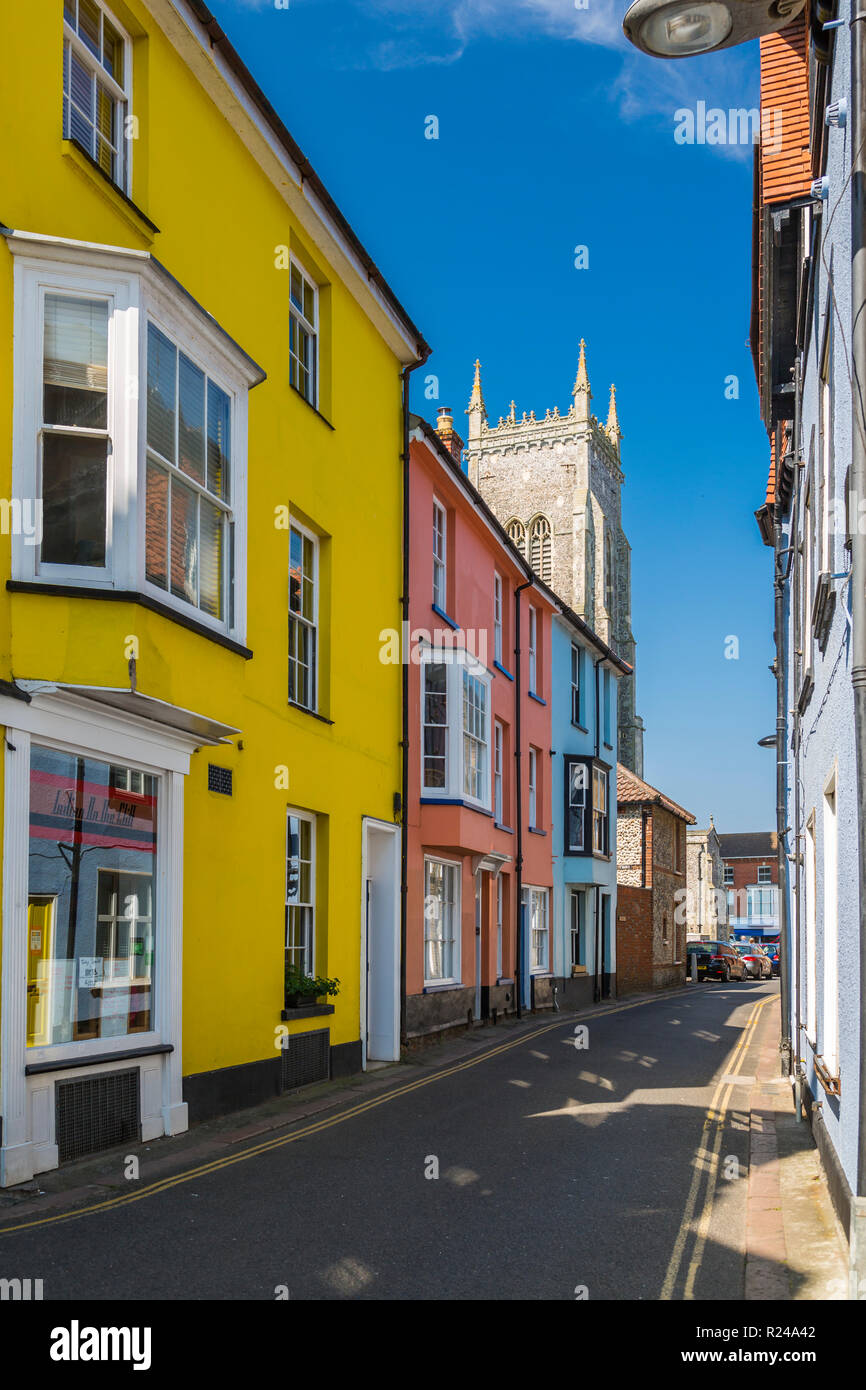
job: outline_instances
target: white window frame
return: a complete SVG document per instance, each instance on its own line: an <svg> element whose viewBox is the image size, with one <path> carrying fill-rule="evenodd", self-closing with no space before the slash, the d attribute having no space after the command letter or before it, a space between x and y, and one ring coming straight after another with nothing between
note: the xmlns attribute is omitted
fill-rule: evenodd
<svg viewBox="0 0 866 1390"><path fill-rule="evenodd" d="M423 941L424 961L423 965L425 986L436 985L457 985L461 984L462 958L462 862L445 859L436 855L424 855L424 936ZM452 907L453 912L452 974L439 977L427 977L427 922L431 920L429 898L433 896L428 893L428 867L432 863L452 871L454 890Z"/></svg>
<svg viewBox="0 0 866 1390"><path fill-rule="evenodd" d="M314 977L316 970L317 920L317 896L316 892L317 880L317 818L315 814L292 807L288 807L286 813L286 904L287 914L285 928L284 953L288 948L288 909L294 906L310 912L309 951L309 966L308 977ZM291 822L292 818L310 824L310 900L301 900L297 894L290 898L288 891L288 876Z"/></svg>
<svg viewBox="0 0 866 1390"><path fill-rule="evenodd" d="M530 747L528 754L528 824L531 829L537 828L538 771L538 752L534 747Z"/></svg>
<svg viewBox="0 0 866 1390"><path fill-rule="evenodd" d="M528 655L529 689L530 693L538 694L537 685L537 653L538 631L538 611L531 603L528 607Z"/></svg>
<svg viewBox="0 0 866 1390"><path fill-rule="evenodd" d="M313 647L311 690L311 704L307 705L291 698L288 703L315 713L319 711L320 628L320 539L315 533L298 521L294 515L289 516L289 562L291 566L291 535L294 530L303 538L312 542L313 558L313 620L304 619L300 614L293 613L288 598L288 623L295 621L311 630Z"/></svg>
<svg viewBox="0 0 866 1390"><path fill-rule="evenodd" d="M13 456L13 497L41 499L39 442L42 417L44 300L48 294L107 300L109 307L108 358L109 397L107 426L111 441L107 477L106 567L45 564L23 534L12 535L12 578L20 581L139 593L203 626L243 644L246 630L247 480L247 392L264 374L146 254L16 232L6 240L15 257ZM234 597L226 590L224 619L218 619L146 580L146 423L147 325L150 320L227 394L232 407L230 504L234 523Z"/></svg>
<svg viewBox="0 0 866 1390"><path fill-rule="evenodd" d="M734 885L734 870L733 866L724 865L723 870L723 886L729 887Z"/></svg>
<svg viewBox="0 0 866 1390"><path fill-rule="evenodd" d="M593 765L592 770L592 854L610 854L609 791L609 773L597 765ZM674 827L675 845L678 844L679 826ZM596 792L601 791L604 803L603 808L599 805L600 798ZM603 843L598 845L599 831Z"/></svg>
<svg viewBox="0 0 866 1390"><path fill-rule="evenodd" d="M523 885L523 905L526 913L525 926L529 945L530 963L530 975L542 975L550 973L550 931L549 906L550 890L545 887L530 885ZM533 930L541 933L543 941L543 961L534 961L532 957L536 954L533 938ZM542 911L543 924L541 928L533 928L533 907L540 904Z"/></svg>
<svg viewBox="0 0 866 1390"><path fill-rule="evenodd" d="M838 915L839 905L838 863L838 780L835 766L824 785L822 801L822 882L823 893L822 935L822 965L823 987L822 1024L820 1043L822 1062L832 1078L839 1075L839 949Z"/></svg>
<svg viewBox="0 0 866 1390"><path fill-rule="evenodd" d="M111 96L117 116L118 136L117 152L122 175L119 180L104 171L106 178L126 196L131 196L132 180L132 157L134 141L127 138L126 122L133 112L133 44L129 34L110 9L100 0L92 1L117 32L123 47L123 83L119 83L111 76L68 22L64 14L62 24L64 47L67 41L84 66L105 85ZM81 145L66 128L64 123L62 129L63 138ZM94 148L87 153L98 164L98 151ZM61 81L61 116L66 89ZM77 15L78 0L71 0ZM94 130L96 130L96 113L94 109Z"/></svg>
<svg viewBox="0 0 866 1390"><path fill-rule="evenodd" d="M815 813L813 808L806 821L804 877L805 961L805 1029L807 1037L814 1048L817 1040L817 867Z"/></svg>
<svg viewBox="0 0 866 1390"><path fill-rule="evenodd" d="M454 800L492 813L493 791L493 740L492 675L466 651L450 651L430 646L420 650L421 689L420 710L420 748L419 752L421 796L425 799ZM446 675L445 787L427 787L425 780L424 751L426 668L428 664L444 665ZM477 679L485 691L485 719L484 762L482 776L483 797L470 796L465 790L463 704L463 674L464 670Z"/></svg>
<svg viewBox="0 0 866 1390"><path fill-rule="evenodd" d="M772 873L771 866L766 865L762 865L757 867L757 882L758 886L769 886L772 882Z"/></svg>
<svg viewBox="0 0 866 1390"><path fill-rule="evenodd" d="M502 576L496 571L494 577L494 658L501 666L503 663L503 583Z"/></svg>
<svg viewBox="0 0 866 1390"><path fill-rule="evenodd" d="M291 328L290 326L289 367L289 380L292 387L300 396L317 410L319 406L319 387L320 377L319 292L320 288L316 280L306 269L300 260L293 253L289 258L290 263L289 318L294 318L311 337L313 344L313 362L311 370L313 385L312 399L303 392L298 384L291 382L292 358L298 356L291 351ZM296 270L313 292L314 306L314 322L310 321L303 312L298 310L291 298L291 269Z"/></svg>
<svg viewBox="0 0 866 1390"><path fill-rule="evenodd" d="M504 825L504 724L496 718L494 725L494 818L495 824Z"/></svg>
<svg viewBox="0 0 866 1390"><path fill-rule="evenodd" d="M583 727L581 720L581 706L583 663L583 649L578 643L572 642L571 647L571 723L578 727Z"/></svg>
<svg viewBox="0 0 866 1390"><path fill-rule="evenodd" d="M432 551L433 569L432 604L447 613L447 510L434 495L433 502L433 540Z"/></svg>

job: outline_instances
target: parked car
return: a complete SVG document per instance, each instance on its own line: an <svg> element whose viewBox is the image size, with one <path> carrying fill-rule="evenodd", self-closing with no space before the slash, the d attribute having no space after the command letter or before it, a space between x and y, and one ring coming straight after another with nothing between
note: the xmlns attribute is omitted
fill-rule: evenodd
<svg viewBox="0 0 866 1390"><path fill-rule="evenodd" d="M717 942L693 942L687 944L687 957L692 948L696 948L694 952L698 958L698 978L717 978L726 984L733 979L740 980L746 978L747 973L744 961L730 943Z"/></svg>
<svg viewBox="0 0 866 1390"><path fill-rule="evenodd" d="M770 964L772 976L778 977L780 973L780 956L778 944L768 944L764 949L765 953Z"/></svg>
<svg viewBox="0 0 866 1390"><path fill-rule="evenodd" d="M753 978L763 979L772 977L772 969L769 960L760 945L745 942L735 944L735 949L742 958L748 975Z"/></svg>
<svg viewBox="0 0 866 1390"><path fill-rule="evenodd" d="M710 958L710 954L708 949L709 943L701 941L693 941L686 944L686 978L691 978L691 956L697 956L697 976L699 980L705 977L707 964Z"/></svg>

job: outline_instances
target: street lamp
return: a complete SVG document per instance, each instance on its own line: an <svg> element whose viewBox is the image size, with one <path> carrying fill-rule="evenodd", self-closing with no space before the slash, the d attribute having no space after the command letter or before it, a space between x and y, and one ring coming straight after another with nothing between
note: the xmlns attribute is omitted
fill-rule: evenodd
<svg viewBox="0 0 866 1390"><path fill-rule="evenodd" d="M777 734L765 736L758 740L758 746L764 748L777 747Z"/></svg>
<svg viewBox="0 0 866 1390"><path fill-rule="evenodd" d="M669 58L686 57L737 45L776 31L790 23L804 8L805 0L697 0L696 4L685 0L638 0L627 10L622 27L630 42L650 56Z"/></svg>

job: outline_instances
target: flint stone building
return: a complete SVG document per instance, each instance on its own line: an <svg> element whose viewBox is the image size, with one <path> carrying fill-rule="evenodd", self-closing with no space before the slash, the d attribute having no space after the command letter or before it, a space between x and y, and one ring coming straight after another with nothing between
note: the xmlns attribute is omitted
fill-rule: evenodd
<svg viewBox="0 0 866 1390"><path fill-rule="evenodd" d="M631 628L630 548L621 525L621 489L624 479L620 463L621 433L612 385L607 423L603 426L590 410L591 394L583 339L571 405L564 415L555 407L538 420L533 411L518 418L512 401L509 415L490 426L482 393L480 363L476 362L475 377L468 409L467 465L470 478L541 578L553 588L619 657L635 668L635 643ZM643 769L643 721L635 714L635 683L633 675L622 678L619 688L618 761L641 777Z"/></svg>

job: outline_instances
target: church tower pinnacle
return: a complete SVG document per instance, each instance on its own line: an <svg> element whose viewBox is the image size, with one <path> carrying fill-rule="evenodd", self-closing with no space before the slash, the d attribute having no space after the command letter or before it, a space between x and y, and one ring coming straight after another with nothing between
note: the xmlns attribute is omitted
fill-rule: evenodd
<svg viewBox="0 0 866 1390"><path fill-rule="evenodd" d="M615 385L611 384L610 391L610 399L608 415L606 426L606 432L619 454L622 433L618 418L616 402L616 390Z"/></svg>
<svg viewBox="0 0 866 1390"><path fill-rule="evenodd" d="M577 373L572 393L574 400L575 418L581 421L588 422L590 418L590 403L592 398L586 362L586 347L584 339L581 339Z"/></svg>

